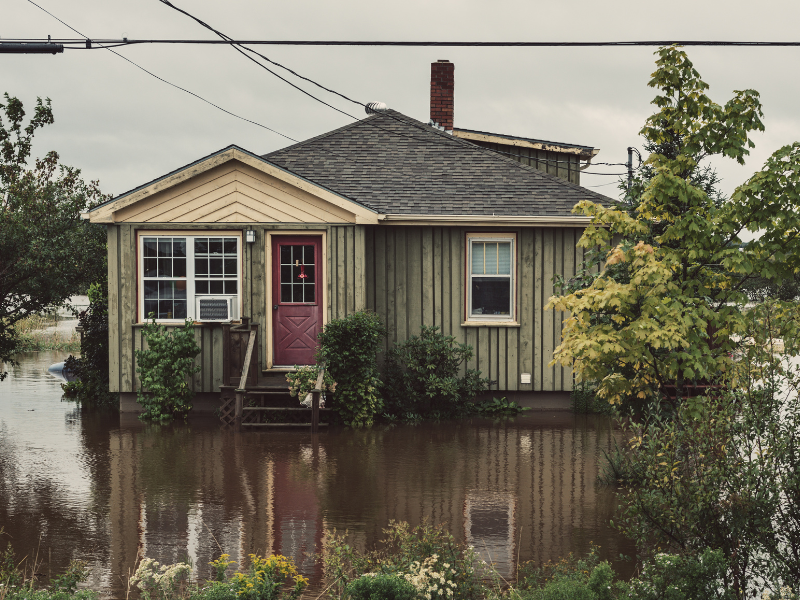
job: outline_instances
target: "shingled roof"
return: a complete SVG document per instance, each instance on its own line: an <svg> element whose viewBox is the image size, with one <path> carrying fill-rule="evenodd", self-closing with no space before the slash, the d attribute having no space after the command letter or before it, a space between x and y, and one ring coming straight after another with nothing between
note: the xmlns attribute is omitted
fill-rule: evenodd
<svg viewBox="0 0 800 600"><path fill-rule="evenodd" d="M263 156L268 161L384 214L420 215L569 216L574 205L583 199L606 203L609 198L522 164L433 128L392 109L327 133Z"/></svg>

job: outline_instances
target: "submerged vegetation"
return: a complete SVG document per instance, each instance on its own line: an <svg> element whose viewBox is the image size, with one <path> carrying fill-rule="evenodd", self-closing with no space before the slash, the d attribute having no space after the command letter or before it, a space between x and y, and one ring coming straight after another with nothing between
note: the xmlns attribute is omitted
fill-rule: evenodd
<svg viewBox="0 0 800 600"><path fill-rule="evenodd" d="M66 335L57 327L64 319L54 308L39 313L31 314L15 323L14 328L14 333L16 341L15 352L24 352L54 350L76 352L80 350L80 340L78 334L73 330Z"/></svg>

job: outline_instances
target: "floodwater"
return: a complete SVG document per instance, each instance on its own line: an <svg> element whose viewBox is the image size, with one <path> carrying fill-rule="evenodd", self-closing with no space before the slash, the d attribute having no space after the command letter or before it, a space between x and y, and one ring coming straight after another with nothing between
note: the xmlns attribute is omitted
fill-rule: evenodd
<svg viewBox="0 0 800 600"><path fill-rule="evenodd" d="M208 565L223 549L237 562L250 553L280 553L292 557L319 592L320 567L313 558L328 530L347 531L350 542L360 549L374 548L390 520L444 525L458 540L472 545L508 579L513 576L517 562L555 560L572 552L585 553L593 541L621 574L628 575L632 565L616 560L620 554L633 555L633 547L609 526L617 503L613 490L596 483L602 452L612 447L614 431L606 418L565 413L532 413L510 420L475 419L445 423L373 428L369 430L333 429L314 436L305 432L236 432L211 417L168 426L146 425L126 415L87 413L61 398L60 382L46 372L49 365L65 358L59 353L38 352L19 356L20 363L0 385L0 524L18 557L39 558L39 574L55 575L73 559L88 560L93 573L89 585L113 598L125 598L125 583L139 555L168 563L190 559L202 576L208 575Z"/></svg>

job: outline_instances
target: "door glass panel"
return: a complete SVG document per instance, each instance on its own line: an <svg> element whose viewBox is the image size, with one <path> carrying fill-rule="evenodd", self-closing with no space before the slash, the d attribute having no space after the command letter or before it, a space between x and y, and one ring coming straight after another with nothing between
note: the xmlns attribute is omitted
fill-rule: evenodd
<svg viewBox="0 0 800 600"><path fill-rule="evenodd" d="M315 274L315 246L311 245L280 245L280 271L281 303L310 303L316 301Z"/></svg>

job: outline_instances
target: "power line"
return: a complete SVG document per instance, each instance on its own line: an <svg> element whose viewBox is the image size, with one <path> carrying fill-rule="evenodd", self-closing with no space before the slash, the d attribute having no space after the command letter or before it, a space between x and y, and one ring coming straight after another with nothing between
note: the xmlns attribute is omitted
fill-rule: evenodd
<svg viewBox="0 0 800 600"><path fill-rule="evenodd" d="M110 48L106 47L95 41L101 49L105 49L151 76L168 85L193 96L200 100L229 115L265 129L293 142L299 143L299 141L274 129L230 111L208 100L196 93L175 84L159 76ZM338 109L305 91L256 61L251 56L244 56L288 84L321 103L359 122L373 126L392 135L403 137L419 141L425 140L386 129L368 121L365 121ZM279 64L256 52L258 56L323 89L340 96L360 106L364 105L298 74L289 68ZM227 36L186 12L176 7L166 0L159 0L165 4L186 15L225 39ZM77 34L83 36L83 34L32 0L27 0L32 4ZM473 148L514 157L518 156L511 153L473 145ZM398 122L409 124L422 129L422 125L405 121L387 113L381 113ZM342 156L346 161L373 166L348 156ZM617 176L621 175L616 173L583 172L587 174ZM554 161L550 159L535 159L541 162L564 162L570 164L569 161ZM616 166L622 163L596 163ZM512 163L519 167L524 166L516 160ZM328 150L329 154L338 155L337 152ZM90 46L90 41L86 38L86 47ZM239 48L234 48L243 54ZM253 52L250 48L244 49Z"/></svg>
<svg viewBox="0 0 800 600"><path fill-rule="evenodd" d="M298 141L271 128L252 120L234 113L214 103L195 93L169 81L159 76L110 48L105 48L110 52L151 76L177 89L193 96L219 110L223 111L229 115L267 130L296 143ZM32 4L58 21L71 30L79 35L83 34L32 0L27 0Z"/></svg>
<svg viewBox="0 0 800 600"><path fill-rule="evenodd" d="M370 41L352 40L237 40L230 38L220 40L192 39L149 39L105 38L90 39L83 37L79 39L52 39L53 43L64 44L66 49L95 49L94 43L102 47L145 44L239 45L312 46L367 46L412 47L474 47L478 48L497 47L645 47L677 45L682 46L742 47L800 47L800 41L772 41L672 40L614 41L592 41L570 42L544 41L388 41L374 40ZM6 38L3 42L47 42L42 38Z"/></svg>
<svg viewBox="0 0 800 600"><path fill-rule="evenodd" d="M273 65L285 70L295 76L318 87L323 90L336 95L348 101L361 107L366 107L365 103L353 99L339 92L325 86L309 78L299 74L290 68L274 61L259 52L236 43L233 39L187 11L174 5L168 0L158 0L163 4L183 14L217 35L225 42L229 44L241 54L276 77L313 99L357 121L364 123L393 135L423 141L417 138L386 129L370 121L366 121L339 109L309 93L276 73L250 56L246 55L244 51L250 52ZM480 147L486 150L515 157L515 154L484 147ZM593 172L588 172L591 174L615 176L619 174L609 174ZM391 114L385 114L395 121L404 122ZM544 158L542 162L554 162ZM570 161L554 161L570 164ZM617 163L613 166L628 166ZM411 124L419 128L415 123Z"/></svg>
<svg viewBox="0 0 800 600"><path fill-rule="evenodd" d="M210 42L219 43L230 45L246 58L302 93L328 107L349 117L358 122L363 121L355 116L339 109L304 90L244 53L243 50L249 52L305 81L361 107L366 105L300 74L288 67L272 60L266 56L251 49L245 47L217 29L187 11L176 6L168 0L158 0L167 6L190 18L205 28L219 36L222 40L210 40ZM79 43L85 43L85 48L97 47L105 49L122 58L148 74L175 88L188 93L230 115L268 130L296 143L297 140L259 123L238 115L211 102L195 93L170 82L151 72L97 40L92 41L86 38ZM79 35L84 35L36 3L32 0L27 0L32 4L40 9ZM392 135L423 141L418 138L389 130L367 121L368 124ZM569 165L575 164L568 161L537 158L538 162L553 164L563 163ZM517 158L516 154L486 147L480 148L499 154ZM623 163L594 163L595 165L620 166L628 166ZM595 172L586 172L586 174L605 175L618 175ZM396 121L402 121L390 114L386 115ZM118 45L127 45L127 39L123 38L124 43ZM48 36L48 44L52 40Z"/></svg>

